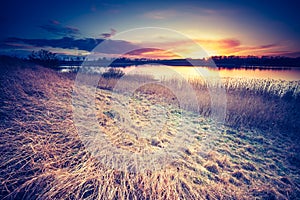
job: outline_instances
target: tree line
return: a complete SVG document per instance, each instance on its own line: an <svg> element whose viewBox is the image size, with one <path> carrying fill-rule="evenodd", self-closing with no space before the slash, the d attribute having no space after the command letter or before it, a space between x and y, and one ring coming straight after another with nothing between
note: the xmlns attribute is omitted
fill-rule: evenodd
<svg viewBox="0 0 300 200"><path fill-rule="evenodd" d="M196 66L208 65L208 66L212 64L218 66L218 67L233 68L257 66L258 67L278 66L283 67L300 67L300 57L294 58L279 56L264 56L260 57L256 56L213 56L209 58L197 59L166 59L162 60L158 59L152 59L140 58L132 59L124 57L109 60L105 58L101 58L97 60L92 60L84 61L90 65L99 66L107 65L113 67L124 67L133 65L154 64L159 64L175 66L187 66L198 65ZM47 67L52 68L56 68L61 65L80 66L84 60L84 57L78 57L78 56L74 59L64 60L56 54L51 52L47 50L42 49L38 51L34 51L28 56L28 60L34 63Z"/></svg>

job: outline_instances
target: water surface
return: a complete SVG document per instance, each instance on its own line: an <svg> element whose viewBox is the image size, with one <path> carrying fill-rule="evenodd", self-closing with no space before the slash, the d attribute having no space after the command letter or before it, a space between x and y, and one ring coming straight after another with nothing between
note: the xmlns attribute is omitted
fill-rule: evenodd
<svg viewBox="0 0 300 200"><path fill-rule="evenodd" d="M175 78L179 76L182 76L187 79L192 78L205 78L205 79L214 77L223 78L247 78L268 79L282 80L291 81L295 81L300 80L300 68L272 68L262 69L254 68L250 69L242 68L236 68L232 69L226 68L216 68L205 66L198 67L184 66L177 66L155 65L143 65L139 66L133 66L121 68L118 68L125 72L132 74L137 74L150 75L155 77L153 78ZM104 72L107 69L103 67L89 67L89 71L100 73ZM60 72L68 72L73 71L78 67L70 66L62 66Z"/></svg>
<svg viewBox="0 0 300 200"><path fill-rule="evenodd" d="M243 68L237 69L219 68L215 68L203 66L203 67L179 66L175 66L153 65L145 65L141 66L135 66L123 68L124 72L147 74L152 75L157 78L165 77L168 78L176 77L180 75L186 78L207 78L211 77L230 78L247 78L268 79L284 80L291 81L300 80L300 68L278 69L277 68L273 69L247 69Z"/></svg>

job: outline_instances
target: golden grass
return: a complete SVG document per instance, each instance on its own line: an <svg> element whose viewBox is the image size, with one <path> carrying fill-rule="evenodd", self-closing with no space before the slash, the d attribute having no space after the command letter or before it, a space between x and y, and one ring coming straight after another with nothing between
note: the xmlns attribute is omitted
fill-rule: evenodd
<svg viewBox="0 0 300 200"><path fill-rule="evenodd" d="M221 80L223 86L217 86L223 88L226 93L224 97L221 94L219 101L226 101L226 111L225 124L236 127L246 127L250 128L255 127L265 129L272 132L279 131L287 132L297 135L300 125L297 117L299 113L300 89L300 81L287 81L267 79L243 79L225 78ZM191 98L191 90L186 87L185 80L173 79L164 79L156 81L148 75L127 75L129 76L121 80L121 90L127 91L133 88L138 88L138 91L146 94L154 94L164 98L164 101L174 104L184 109L196 112L205 117L210 117L212 114L212 106L219 106L211 104L212 98L209 91L213 89L215 84L220 84L220 81L213 81L208 83L200 79L189 79L188 83L192 88L195 93L196 99ZM117 79L102 79L99 82L99 88L103 89L116 90ZM171 89L176 89L176 96ZM182 99L177 99L179 95ZM144 87L139 87L144 84Z"/></svg>
<svg viewBox="0 0 300 200"><path fill-rule="evenodd" d="M191 114L189 127L194 134L200 146L196 145L182 150L181 157L159 170L137 173L124 170L112 169L92 156L83 145L73 122L72 92L74 75L60 74L48 69L40 67L27 67L10 70L2 70L0 76L1 89L0 94L2 104L0 108L1 117L0 132L0 199L169 199L285 199L296 199L300 195L299 182L299 168L294 167L297 163L297 144L283 136L273 139L267 135L261 135L259 131L244 129L237 130L222 126L218 139L214 142L216 147L209 152L199 152L201 141L209 132L216 131L205 119L195 117ZM141 88L136 97L138 103L144 102L143 91L149 94L154 98L147 101L156 102L160 95L168 93L163 87L152 86ZM115 117L107 113L115 107L105 104L104 110L98 114L99 122L105 122L104 130L112 130ZM162 148L157 144L172 138L172 129L167 131L161 137L148 141L144 141L150 149ZM97 93L99 107L119 96L99 89ZM120 144L124 148L135 152L141 140L132 139L132 145ZM143 113L143 109L136 113L137 107L133 106L128 110L136 112L133 116L139 117ZM163 106L170 102L172 106L178 104L176 99L171 98L164 101ZM287 165L286 157L292 157L293 164ZM200 128L193 125L193 121L201 124ZM108 131L107 136L114 137L113 132ZM233 107L229 108L229 112L236 112ZM112 142L117 145L116 136ZM173 97L170 92L167 97ZM175 106L174 111L179 109Z"/></svg>

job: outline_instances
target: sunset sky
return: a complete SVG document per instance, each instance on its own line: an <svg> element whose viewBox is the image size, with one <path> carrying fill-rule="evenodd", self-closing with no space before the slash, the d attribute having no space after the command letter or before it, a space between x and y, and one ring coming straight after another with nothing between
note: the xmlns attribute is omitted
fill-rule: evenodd
<svg viewBox="0 0 300 200"><path fill-rule="evenodd" d="M201 46L209 56L216 55L252 55L259 56L264 55L296 57L300 56L300 34L299 11L300 4L296 1L260 1L256 0L248 1L175 1L164 0L156 1L98 1L94 0L80 1L45 0L41 1L21 1L11 0L9 1L1 1L0 12L1 29L0 36L0 54L26 56L33 50L46 49L59 54L79 56L90 55L94 48L105 40L115 48L102 48L96 53L108 57L113 57L128 49L136 51L124 54L130 57L161 58L171 58L182 57L199 58L203 56L192 47L191 43L184 38L190 38L193 43ZM141 31L143 27L157 27L156 31L152 28L150 32L145 29L144 33L132 31L139 27ZM131 34L125 35L126 30ZM175 33L182 36L178 38ZM170 30L170 35L165 30ZM160 48L168 51L160 51ZM156 48L152 48L154 43Z"/></svg>

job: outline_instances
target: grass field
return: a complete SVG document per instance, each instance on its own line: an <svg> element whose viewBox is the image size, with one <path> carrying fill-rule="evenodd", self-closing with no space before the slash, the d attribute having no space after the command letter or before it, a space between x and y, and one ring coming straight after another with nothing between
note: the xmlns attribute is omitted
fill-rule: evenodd
<svg viewBox="0 0 300 200"><path fill-rule="evenodd" d="M211 199L298 199L300 195L300 186L299 123L299 82L283 82L268 80L260 81L224 79L227 101L226 124L217 124L209 118L210 112L210 101L205 83L197 80L189 80L196 92L199 103L199 109L195 107L195 102L184 101L183 107L173 93L165 87L154 84L145 85L130 95L111 91L117 80L100 79L95 99L99 128L105 135L109 144L97 148L101 155L109 155L113 153L111 145L129 154L137 154L145 152L159 152L168 148L175 156L171 163L161 160L144 166L148 170L135 172L118 162L116 168L93 155L86 146L74 123L72 98L75 74L63 74L46 68L20 63L9 63L1 66L0 79L0 96L1 100L0 113L0 199ZM125 80L130 86L152 78L147 76ZM189 135L187 145L176 142L176 135ZM184 93L184 89L180 89L180 82L172 79L168 84L178 85L178 92ZM81 127L88 135L93 127ZM159 130L159 134L149 134L152 130ZM208 142L211 148L206 149ZM122 116L126 112L129 116ZM147 133L140 136L140 132Z"/></svg>

